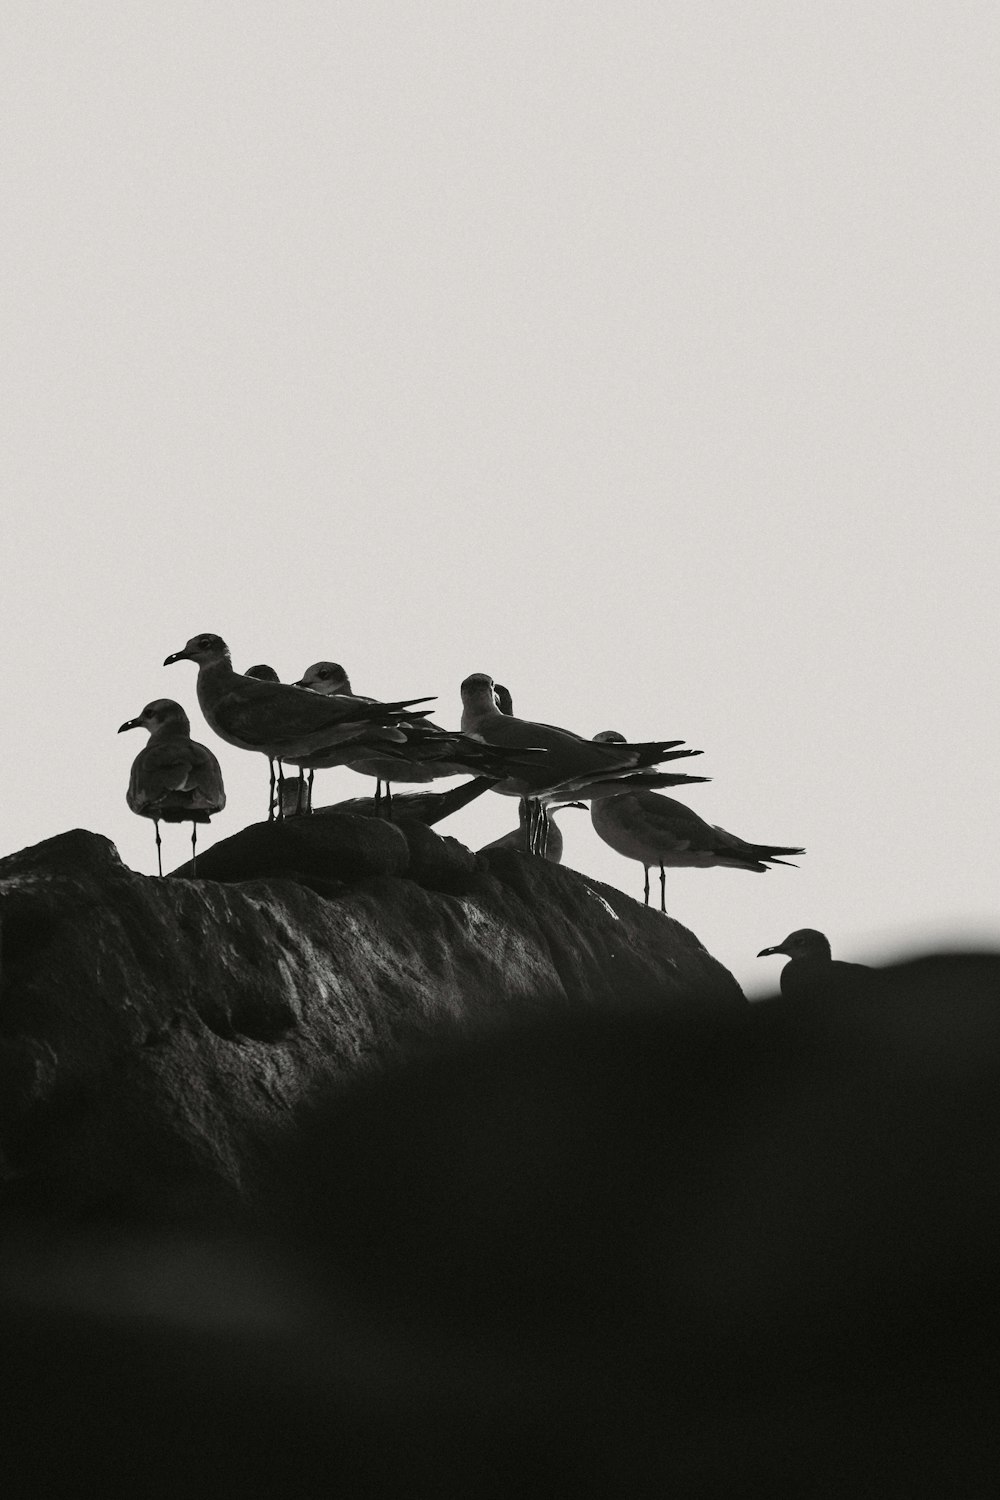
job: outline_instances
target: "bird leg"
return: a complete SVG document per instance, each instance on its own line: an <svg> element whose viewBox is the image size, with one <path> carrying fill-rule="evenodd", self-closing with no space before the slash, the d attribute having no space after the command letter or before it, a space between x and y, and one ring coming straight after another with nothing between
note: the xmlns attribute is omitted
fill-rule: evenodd
<svg viewBox="0 0 1000 1500"><path fill-rule="evenodd" d="M649 906L650 893L649 870L649 866L644 865L644 900L647 907Z"/></svg>
<svg viewBox="0 0 1000 1500"><path fill-rule="evenodd" d="M660 907L661 913L666 914L665 899L665 885L666 881L665 872L665 867L661 863L660 870L661 906Z"/></svg>
<svg viewBox="0 0 1000 1500"><path fill-rule="evenodd" d="M311 815L312 809L312 800L313 788L314 770L310 768L308 777L307 792L307 810Z"/></svg>
<svg viewBox="0 0 1000 1500"><path fill-rule="evenodd" d="M197 823L192 821L192 836L191 840L192 854L192 877L196 876L196 839Z"/></svg>
<svg viewBox="0 0 1000 1500"><path fill-rule="evenodd" d="M374 810L375 816L380 816L381 811L382 789L382 784L381 779L376 778L376 790L374 800Z"/></svg>
<svg viewBox="0 0 1000 1500"><path fill-rule="evenodd" d="M275 817L275 804L276 784L275 761L269 757L269 774L270 778L269 793L269 808L268 821L273 821Z"/></svg>
<svg viewBox="0 0 1000 1500"><path fill-rule="evenodd" d="M278 790L277 807L277 817L279 821L284 821L284 787L285 779L282 764L279 759L276 764L277 766Z"/></svg>
<svg viewBox="0 0 1000 1500"><path fill-rule="evenodd" d="M386 816L391 822L392 818L392 803L391 782L386 781L385 786Z"/></svg>
<svg viewBox="0 0 1000 1500"><path fill-rule="evenodd" d="M159 820L154 818L155 839L157 852L158 866L158 873L161 878L163 874L162 868L161 847L161 838L159 830Z"/></svg>
<svg viewBox="0 0 1000 1500"><path fill-rule="evenodd" d="M297 817L303 813L304 807L305 777L301 768L298 773L295 810Z"/></svg>

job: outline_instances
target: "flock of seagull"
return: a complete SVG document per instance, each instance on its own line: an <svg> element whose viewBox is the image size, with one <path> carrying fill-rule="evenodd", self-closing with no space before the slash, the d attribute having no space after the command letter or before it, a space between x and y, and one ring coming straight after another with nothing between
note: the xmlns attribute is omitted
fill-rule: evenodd
<svg viewBox="0 0 1000 1500"><path fill-rule="evenodd" d="M589 807L593 829L613 850L644 865L644 902L650 903L650 868L660 868L660 911L665 912L666 868L723 866L762 872L804 849L751 843L708 823L660 789L709 779L659 767L702 753L674 740L632 743L610 729L589 740L569 730L516 717L509 692L485 673L474 673L463 681L461 730L445 730L429 719L428 697L385 702L355 694L345 670L336 662L318 661L294 684L281 683L273 669L261 664L236 673L223 638L203 632L165 659L164 666L188 659L198 665L197 696L207 724L226 743L267 757L270 769L269 818L312 811L312 779L317 770L343 765L376 780L374 811L392 817L392 783L424 784L465 773L481 779L483 789L519 799L519 827L487 848L510 846L558 861L562 838L551 818L561 806ZM159 874L162 870L160 822L191 822L193 872L198 827L224 808L226 800L221 769L214 753L191 738L189 718L179 702L156 698L119 729L145 728L150 738L133 763L126 799L130 810L154 822ZM829 946L822 934L805 928L760 954L784 953L793 959L829 960ZM283 767L297 772L290 790Z"/></svg>

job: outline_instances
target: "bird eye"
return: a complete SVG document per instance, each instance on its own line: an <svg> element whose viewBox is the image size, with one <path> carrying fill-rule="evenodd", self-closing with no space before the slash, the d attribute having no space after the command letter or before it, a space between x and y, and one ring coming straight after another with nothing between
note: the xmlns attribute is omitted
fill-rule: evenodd
<svg viewBox="0 0 1000 1500"><path fill-rule="evenodd" d="M210 648L213 643L213 637L206 635L199 638L198 644L200 648L205 649Z"/></svg>

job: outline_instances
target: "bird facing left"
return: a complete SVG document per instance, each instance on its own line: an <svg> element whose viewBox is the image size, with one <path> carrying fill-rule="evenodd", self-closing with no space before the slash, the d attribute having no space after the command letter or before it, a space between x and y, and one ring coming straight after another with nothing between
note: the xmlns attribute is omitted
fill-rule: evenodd
<svg viewBox="0 0 1000 1500"><path fill-rule="evenodd" d="M191 739L189 718L181 705L170 699L157 699L146 705L138 716L122 724L118 733L135 728L145 728L151 738L133 762L126 799L128 807L138 815L150 818L154 822L159 875L163 874L159 823L191 821L192 825L192 874L196 873L196 833L198 824L207 822L225 807L226 797L219 762L209 749Z"/></svg>

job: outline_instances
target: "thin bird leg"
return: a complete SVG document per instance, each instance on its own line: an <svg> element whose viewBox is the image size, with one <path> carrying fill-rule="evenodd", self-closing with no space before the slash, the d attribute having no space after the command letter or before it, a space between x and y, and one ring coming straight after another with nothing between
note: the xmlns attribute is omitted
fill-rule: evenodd
<svg viewBox="0 0 1000 1500"><path fill-rule="evenodd" d="M649 874L649 866L644 865L644 894L645 906L649 906L650 891Z"/></svg>
<svg viewBox="0 0 1000 1500"><path fill-rule="evenodd" d="M531 821L532 806L530 798L521 798L521 805L524 811L525 847L525 853L532 854Z"/></svg>
<svg viewBox="0 0 1000 1500"><path fill-rule="evenodd" d="M391 782L386 781L385 786L386 817L391 821L392 819L392 803Z"/></svg>
<svg viewBox="0 0 1000 1500"><path fill-rule="evenodd" d="M547 847L549 821L547 807L541 799L535 799L535 823L534 852L539 856L543 858Z"/></svg>
<svg viewBox="0 0 1000 1500"><path fill-rule="evenodd" d="M380 815L382 795L382 782L377 777L376 782L376 789L374 801L374 812L376 816Z"/></svg>
<svg viewBox="0 0 1000 1500"><path fill-rule="evenodd" d="M665 899L665 885L666 881L665 872L665 867L661 863L660 870L661 906L660 907L661 913L666 914Z"/></svg>
<svg viewBox="0 0 1000 1500"><path fill-rule="evenodd" d="M527 819L529 831L528 853L533 855L537 853L538 822L538 800L530 797L527 801Z"/></svg>
<svg viewBox="0 0 1000 1500"><path fill-rule="evenodd" d="M295 810L297 816L302 814L305 784L304 772L300 769L298 773L296 793L296 801Z"/></svg>
<svg viewBox="0 0 1000 1500"><path fill-rule="evenodd" d="M312 809L313 781L314 777L314 770L310 768L308 777L307 790L307 810L311 815Z"/></svg>
<svg viewBox="0 0 1000 1500"><path fill-rule="evenodd" d="M197 823L192 822L192 836L191 840L192 852L192 877L196 876L196 839Z"/></svg>
<svg viewBox="0 0 1000 1500"><path fill-rule="evenodd" d="M269 757L269 773L270 777L269 796L269 808L268 821L273 821L275 817L275 804L276 782L275 764L274 760Z"/></svg>
<svg viewBox="0 0 1000 1500"><path fill-rule="evenodd" d="M155 838L156 844L158 864L158 873L161 878L163 874L162 868L161 847L161 838L159 830L159 819L154 819Z"/></svg>
<svg viewBox="0 0 1000 1500"><path fill-rule="evenodd" d="M276 762L277 768L278 786L277 817L279 821L284 821L284 788L285 778L280 760Z"/></svg>

